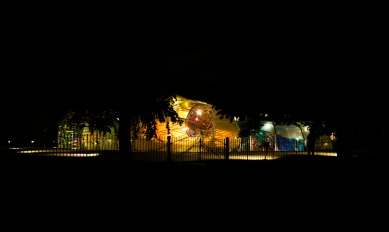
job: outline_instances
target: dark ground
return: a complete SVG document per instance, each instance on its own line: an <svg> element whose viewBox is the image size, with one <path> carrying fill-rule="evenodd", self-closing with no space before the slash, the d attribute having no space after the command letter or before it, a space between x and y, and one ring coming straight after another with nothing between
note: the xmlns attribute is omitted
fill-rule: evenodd
<svg viewBox="0 0 389 232"><path fill-rule="evenodd" d="M334 219L349 220L355 224L363 221L366 216L380 215L387 210L388 177L387 158L354 158L348 161L340 160L336 157L323 157L293 156L277 161L213 161L193 163L135 163L131 166L123 162L111 161L78 160L36 159L22 160L2 159L2 200L3 220L7 222L15 220L25 219L44 226L48 222L65 223L84 222L82 223L119 221L123 218L126 223L140 223L145 227L152 226L155 221L160 220L177 224L184 221L191 221L195 227L207 221L219 222L225 225L243 220L247 223L269 223L269 220L284 221L295 218L294 223L315 219L324 225Z"/></svg>

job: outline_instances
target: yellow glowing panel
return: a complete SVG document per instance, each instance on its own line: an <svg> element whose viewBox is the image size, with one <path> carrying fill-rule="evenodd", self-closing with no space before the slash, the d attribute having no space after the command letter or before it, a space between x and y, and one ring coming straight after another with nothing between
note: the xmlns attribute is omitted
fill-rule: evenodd
<svg viewBox="0 0 389 232"><path fill-rule="evenodd" d="M216 116L216 112L212 108L212 106L204 102L187 99L181 96L177 96L177 101L173 104L175 104L175 109L181 119L192 119L187 121L182 125L169 123L170 131L169 135L167 130L165 123L157 123L157 134L158 138L162 139L166 139L170 135L173 138L178 138L189 137L188 134L197 132L201 130L209 133L205 136L201 137L206 137L218 139L224 139L227 137L232 138L230 139L236 138L239 132L239 128L236 122L234 120L231 124L229 120L220 119ZM188 115L191 113L193 115Z"/></svg>

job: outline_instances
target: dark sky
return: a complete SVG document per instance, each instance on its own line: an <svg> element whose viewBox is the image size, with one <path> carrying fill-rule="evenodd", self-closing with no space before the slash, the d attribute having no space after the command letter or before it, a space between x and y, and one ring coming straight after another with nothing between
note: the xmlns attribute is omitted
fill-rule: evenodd
<svg viewBox="0 0 389 232"><path fill-rule="evenodd" d="M386 85L384 79L387 75L382 67L386 65L386 49L383 45L384 36L380 14L364 14L343 9L333 10L319 9L290 11L283 8L267 8L248 1L235 1L203 5L189 1L178 4L172 0L151 8L143 8L133 13L124 9L102 7L52 8L15 9L6 12L5 34L5 65L3 71L3 86L1 96L5 106L1 117L28 117L29 112L49 112L58 117L69 107L81 101L114 101L118 90L118 80L124 83L137 81L136 90L141 92L149 85L159 86L168 83L181 95L205 101L215 96L212 90L244 93L246 88L253 92L266 86L274 90L293 91L288 86L293 85L300 90L297 97L304 98L307 89L328 97L332 102L337 102L336 107L343 106L380 111L385 107Z"/></svg>

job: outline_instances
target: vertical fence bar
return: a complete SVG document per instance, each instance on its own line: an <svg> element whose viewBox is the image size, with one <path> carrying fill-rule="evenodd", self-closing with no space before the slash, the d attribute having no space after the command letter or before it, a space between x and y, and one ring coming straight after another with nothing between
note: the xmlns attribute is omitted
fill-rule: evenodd
<svg viewBox="0 0 389 232"><path fill-rule="evenodd" d="M229 160L229 146L230 148L229 141L229 137L226 137L225 142L225 160Z"/></svg>
<svg viewBox="0 0 389 232"><path fill-rule="evenodd" d="M298 153L298 140L295 140L295 148L294 148L296 156Z"/></svg>
<svg viewBox="0 0 389 232"><path fill-rule="evenodd" d="M199 152L199 161L201 161L201 157L202 143L202 139L200 136L199 149L200 147Z"/></svg>
<svg viewBox="0 0 389 232"><path fill-rule="evenodd" d="M247 138L246 141L246 146L247 160L249 160L249 138Z"/></svg>
<svg viewBox="0 0 389 232"><path fill-rule="evenodd" d="M170 162L172 161L171 152L171 143L172 145L171 140L171 136L168 136L167 139L167 161Z"/></svg>

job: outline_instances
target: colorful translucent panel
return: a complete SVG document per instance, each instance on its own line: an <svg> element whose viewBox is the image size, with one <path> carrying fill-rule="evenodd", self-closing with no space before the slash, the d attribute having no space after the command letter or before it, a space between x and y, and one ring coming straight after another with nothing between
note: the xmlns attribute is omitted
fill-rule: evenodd
<svg viewBox="0 0 389 232"><path fill-rule="evenodd" d="M199 104L192 107L187 116L185 123L187 128L186 132L189 137L203 137L203 138L207 137L211 135L214 129L214 123L215 125L214 118L213 110L210 106L204 105Z"/></svg>

